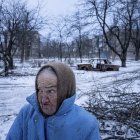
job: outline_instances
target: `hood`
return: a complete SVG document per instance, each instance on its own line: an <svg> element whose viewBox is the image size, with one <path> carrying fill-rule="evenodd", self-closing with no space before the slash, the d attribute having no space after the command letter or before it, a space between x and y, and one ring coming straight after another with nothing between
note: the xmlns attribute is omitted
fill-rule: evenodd
<svg viewBox="0 0 140 140"><path fill-rule="evenodd" d="M74 95L72 96L71 97L64 100L59 108L55 114L57 116L63 115L72 110L75 100L75 97L77 96ZM36 93L35 93L30 96L26 98L27 102L38 112L40 112L39 109L39 107L37 99Z"/></svg>
<svg viewBox="0 0 140 140"><path fill-rule="evenodd" d="M50 62L52 63L48 63L48 64L43 66L39 71L36 77L36 84L35 82L36 88L36 94L37 92L37 80L38 76L43 69L44 71L44 69L49 67L53 70L57 77L57 87L58 99L57 103L58 101L58 108L59 108L61 104L66 98L70 98L71 96L75 95L76 89L76 83L75 76L71 68L67 65L63 63L57 62L58 63L54 62Z"/></svg>

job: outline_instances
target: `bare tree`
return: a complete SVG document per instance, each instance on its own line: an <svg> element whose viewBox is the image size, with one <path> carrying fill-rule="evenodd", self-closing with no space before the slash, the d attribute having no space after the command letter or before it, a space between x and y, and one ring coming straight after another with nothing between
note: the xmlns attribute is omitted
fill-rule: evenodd
<svg viewBox="0 0 140 140"><path fill-rule="evenodd" d="M45 21L46 20L41 18L43 17L39 16L39 7L40 9L39 5L34 9L30 10L26 8L26 4L24 10L23 8L22 21L19 27L18 32L19 30L18 35L18 39L17 39L19 44L17 45L20 46L20 50L19 48L21 55L21 62L23 62L26 58L26 60L29 59L31 48L33 44L37 46L38 46L37 52L38 50L38 55L39 59L41 57L41 53L40 46L41 45L40 38L38 31L44 23Z"/></svg>
<svg viewBox="0 0 140 140"><path fill-rule="evenodd" d="M70 30L69 29L68 27L65 34L65 36L64 40L65 39L66 50L67 48L66 53L66 57L65 55L66 59L68 56L68 59L69 63L70 63L73 51L73 47L71 38L72 34Z"/></svg>
<svg viewBox="0 0 140 140"><path fill-rule="evenodd" d="M135 59L136 61L140 59L140 2L138 0L136 0L132 2L135 2L136 7L135 8L135 15L133 20L133 24L132 37L132 44L134 45L135 49Z"/></svg>
<svg viewBox="0 0 140 140"><path fill-rule="evenodd" d="M109 0L98 0L100 1L92 0L84 0L86 1L86 5L89 6L88 11L88 15L93 18L95 19L96 18L102 30L105 40L105 41L108 46L120 59L122 63L122 67L126 67L127 51L130 44L132 28L132 19L133 19L135 3L132 2L134 1L128 0L130 1L114 0L115 1ZM117 40L117 48L113 46L112 39L115 40ZM115 15L115 17L114 17L116 22L114 23L113 19L113 15Z"/></svg>
<svg viewBox="0 0 140 140"><path fill-rule="evenodd" d="M7 75L8 68L9 69L13 69L13 55L15 54L16 48L15 46L16 40L17 27L18 27L20 22L19 21L20 15L18 15L19 9L20 8L13 6L15 5L10 5L9 9L7 5L4 5L6 3L3 3L3 5L1 12L1 25L3 29L3 41L1 43L1 51L3 55L3 58L5 62L5 75ZM11 9L13 8L14 10ZM12 15L11 13L12 11Z"/></svg>
<svg viewBox="0 0 140 140"><path fill-rule="evenodd" d="M73 38L73 34L71 28L71 16L66 16L65 18L64 16L65 24L64 35L63 40L64 38L65 50L64 48L65 52L65 59L69 58L68 59L67 62L70 63L71 63L71 57L74 57L74 53Z"/></svg>
<svg viewBox="0 0 140 140"><path fill-rule="evenodd" d="M83 32L85 26L82 21L81 14L80 16L80 11L77 11L72 18L71 25L71 31L72 29L74 33L78 35L75 37L75 39L78 49L79 56L80 58L81 63L82 61L82 45L83 47L82 40L82 36L84 33L83 34L84 30Z"/></svg>
<svg viewBox="0 0 140 140"><path fill-rule="evenodd" d="M20 50L23 50L24 46L29 47L29 39L30 39L34 36L31 37L31 32L36 30L40 28L40 24L41 26L43 24L42 20L39 16L39 14L37 10L36 9L30 10L27 9L26 4L19 1L14 1L7 3L6 4L6 0L1 11L1 25L3 29L3 42L1 42L1 51L3 52L4 60L7 62L4 62L8 65L4 67L8 68L5 70L8 71L8 69L13 69L14 65L13 62L13 58L16 52L18 47L21 46L22 49ZM22 51L21 51L23 56L24 54L24 52ZM20 45L19 43L20 41ZM30 41L31 43L31 40Z"/></svg>
<svg viewBox="0 0 140 140"><path fill-rule="evenodd" d="M60 57L58 57L62 62L63 54L63 44L64 40L63 37L64 39L64 34L66 26L65 18L63 17L59 17L55 20L57 21L53 21L50 26L51 26L51 30L53 31L54 35L56 38L54 38L58 41L56 42L59 42L58 47L59 48L58 51L58 56Z"/></svg>

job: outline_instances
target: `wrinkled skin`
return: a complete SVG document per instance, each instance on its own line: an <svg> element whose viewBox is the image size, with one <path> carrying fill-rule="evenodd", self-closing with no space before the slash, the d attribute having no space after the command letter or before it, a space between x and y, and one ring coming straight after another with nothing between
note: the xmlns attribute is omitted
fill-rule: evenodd
<svg viewBox="0 0 140 140"><path fill-rule="evenodd" d="M48 70L43 70L39 75L37 80L38 94L38 100L40 108L43 113L48 116L48 115L52 115L56 112L57 106L57 79L56 75Z"/></svg>

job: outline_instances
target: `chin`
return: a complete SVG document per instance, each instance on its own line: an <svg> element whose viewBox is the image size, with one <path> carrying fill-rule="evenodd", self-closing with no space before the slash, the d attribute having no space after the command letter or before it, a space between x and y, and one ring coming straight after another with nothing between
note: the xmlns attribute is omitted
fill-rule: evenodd
<svg viewBox="0 0 140 140"><path fill-rule="evenodd" d="M43 114L48 115L46 116L50 116L54 114L54 112L49 112L42 109Z"/></svg>
<svg viewBox="0 0 140 140"><path fill-rule="evenodd" d="M43 116L47 117L52 115L56 113L56 111L52 112L47 112L46 109L42 109L40 105L39 108L39 109Z"/></svg>

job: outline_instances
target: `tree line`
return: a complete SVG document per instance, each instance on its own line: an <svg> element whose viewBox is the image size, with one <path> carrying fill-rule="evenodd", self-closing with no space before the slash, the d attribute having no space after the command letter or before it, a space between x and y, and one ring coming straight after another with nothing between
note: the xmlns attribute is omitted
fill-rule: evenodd
<svg viewBox="0 0 140 140"><path fill-rule="evenodd" d="M137 0L99 0L83 0L79 5L78 9L73 15L61 18L58 22L51 23L51 28L53 28L51 33L54 38L53 31L55 31L56 39L50 39L50 33L49 36L49 40L47 40L45 51L49 50L52 46L57 48L58 58L60 54L60 60L65 53L67 47L67 53L72 56L79 57L82 63L82 58L90 56L90 53L93 58L97 51L99 54L102 49L108 48L120 59L122 67L126 67L126 61L128 57L128 50L132 48L135 55L135 60L140 60L140 51L139 53L140 47L140 30L139 32L140 26L140 2ZM55 46L51 44L55 42Z"/></svg>
<svg viewBox="0 0 140 140"><path fill-rule="evenodd" d="M39 5L31 10L27 6L27 2L15 1L10 2L1 0L0 3L0 58L4 60L5 74L7 74L9 69L13 69L14 65L13 58L16 57L20 57L21 62L30 58L34 48L38 58L44 57L49 58L57 58L61 60L61 62L63 58L70 60L73 58L80 58L81 63L83 58L92 57L102 57L101 53L104 51L109 50L104 56L108 57L110 51L112 53L120 59L122 67L126 67L126 61L128 57L128 49L133 48L135 56L135 60L139 60L140 58L139 52L140 48L140 2L136 0L81 0L75 12L70 15L63 17L56 18L52 20L46 18L42 18L40 14L40 9ZM48 31L46 31L45 41L42 41L39 31L44 25L47 27Z"/></svg>

